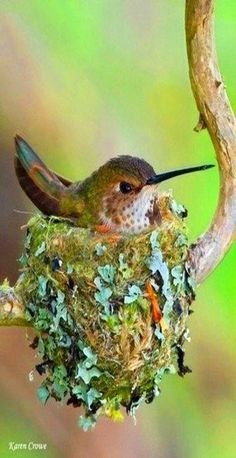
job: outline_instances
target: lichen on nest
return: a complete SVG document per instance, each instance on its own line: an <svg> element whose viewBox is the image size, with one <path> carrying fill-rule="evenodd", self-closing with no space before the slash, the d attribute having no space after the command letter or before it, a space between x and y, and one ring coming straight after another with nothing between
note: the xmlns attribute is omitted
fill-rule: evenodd
<svg viewBox="0 0 236 458"><path fill-rule="evenodd" d="M26 306L26 313L29 320L33 321L37 334L31 346L37 349L39 360L36 370L45 377L37 392L40 399L45 404L50 396L59 401L64 400L75 407L83 405L84 411L79 423L85 430L94 426L99 415L106 415L117 421L122 418L122 405L132 416L142 401L151 402L159 393L159 384L164 373L177 372L182 375L190 370L183 363L183 345L188 336L187 322L190 304L194 297L194 281L187 269L188 240L183 219L186 210L166 194L160 200L161 224L154 230L137 235L123 235L118 239L109 235L101 235L87 229L78 228L64 219L35 216L28 223L24 252L21 258L22 273L17 285L17 292ZM151 281L163 316L164 327L153 321L152 308L146 290L147 281Z"/></svg>

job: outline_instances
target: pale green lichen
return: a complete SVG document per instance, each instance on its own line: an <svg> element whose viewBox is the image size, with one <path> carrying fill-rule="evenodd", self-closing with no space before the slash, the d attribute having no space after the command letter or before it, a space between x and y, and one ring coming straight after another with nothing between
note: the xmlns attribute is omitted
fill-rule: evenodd
<svg viewBox="0 0 236 458"><path fill-rule="evenodd" d="M40 374L44 374L44 379L38 390L38 397L45 404L50 397L84 408L84 414L79 423L85 430L95 425L98 416L104 414L116 420L121 420L121 407L124 406L129 414L133 414L142 401L151 402L159 393L159 385L163 374L176 370L182 375L189 370L183 364L183 345L185 340L190 304L194 296L192 285L193 281L189 274L185 263L188 251L186 232L181 215L185 209L175 203L171 197L164 195L160 208L162 219L161 225L153 231L112 240L109 235L103 236L88 230L75 227L70 223L62 219L37 216L31 219L28 225L24 254L21 258L22 273L17 286L17 292L26 306L26 312L38 333L31 346L37 349L40 361L36 368ZM159 324L153 322L151 305L146 292L147 279L151 281L168 328L162 330Z"/></svg>

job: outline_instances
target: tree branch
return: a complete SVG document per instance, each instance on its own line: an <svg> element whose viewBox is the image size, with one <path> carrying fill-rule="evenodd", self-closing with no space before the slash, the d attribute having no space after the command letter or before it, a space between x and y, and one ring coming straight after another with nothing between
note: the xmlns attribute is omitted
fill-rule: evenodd
<svg viewBox="0 0 236 458"><path fill-rule="evenodd" d="M190 254L190 265L195 272L197 283L201 283L212 271L222 259L234 240L236 227L236 124L235 117L229 102L218 66L215 47L214 30L214 0L186 0L186 37L190 79L193 92L200 115L201 124L207 128L214 146L219 167L220 177L220 191L217 209L210 227L192 247Z"/></svg>

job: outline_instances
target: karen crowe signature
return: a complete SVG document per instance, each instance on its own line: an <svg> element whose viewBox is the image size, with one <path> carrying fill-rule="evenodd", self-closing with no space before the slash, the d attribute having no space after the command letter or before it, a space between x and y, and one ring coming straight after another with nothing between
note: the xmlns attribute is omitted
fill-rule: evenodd
<svg viewBox="0 0 236 458"><path fill-rule="evenodd" d="M36 443L31 441L26 443L19 443L12 441L10 442L9 443L9 450L13 451L14 452L20 450L25 450L32 451L39 450L43 451L47 449L47 443Z"/></svg>

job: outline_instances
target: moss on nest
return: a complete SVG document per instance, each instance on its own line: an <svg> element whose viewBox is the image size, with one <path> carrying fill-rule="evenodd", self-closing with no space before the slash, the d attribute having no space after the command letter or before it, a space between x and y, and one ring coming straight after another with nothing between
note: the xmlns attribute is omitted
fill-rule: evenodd
<svg viewBox="0 0 236 458"><path fill-rule="evenodd" d="M190 370L183 364L183 345L188 336L186 324L189 313L189 306L194 296L192 279L189 275L186 265L188 246L185 226L183 222L184 208L176 204L170 195L164 195L160 200L161 224L153 231L131 236L123 235L118 241L115 237L97 234L89 230L76 227L62 219L35 216L29 221L25 243L25 250L21 258L22 272L16 290L26 305L28 319L33 321L37 334L31 346L37 349L40 360L35 369L45 377L38 391L38 396L44 404L50 396L60 401L65 399L68 404L85 407L79 423L85 430L94 425L98 416L104 414L118 421L123 416L120 409L123 405L129 414L134 414L141 401L151 402L159 393L159 383L164 373L177 372L181 375ZM162 327L153 321L151 304L146 292L146 284L150 279L156 293L166 326Z"/></svg>

